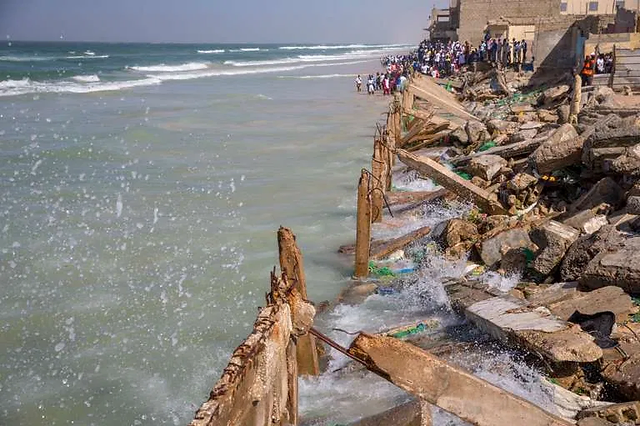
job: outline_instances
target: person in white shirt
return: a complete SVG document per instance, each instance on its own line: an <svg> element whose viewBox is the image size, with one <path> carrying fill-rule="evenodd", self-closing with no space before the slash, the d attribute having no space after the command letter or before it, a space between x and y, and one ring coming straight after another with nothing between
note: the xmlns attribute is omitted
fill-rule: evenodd
<svg viewBox="0 0 640 426"><path fill-rule="evenodd" d="M362 80L360 75L358 75L355 80L355 81L357 92L361 92L361 90Z"/></svg>

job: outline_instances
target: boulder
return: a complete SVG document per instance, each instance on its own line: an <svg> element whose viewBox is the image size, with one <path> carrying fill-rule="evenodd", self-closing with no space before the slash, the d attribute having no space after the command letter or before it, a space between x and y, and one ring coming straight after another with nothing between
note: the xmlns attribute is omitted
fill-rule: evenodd
<svg viewBox="0 0 640 426"><path fill-rule="evenodd" d="M559 119L559 123L561 124L568 123L570 118L570 105L566 104L565 104L563 105L562 105L557 108L557 112Z"/></svg>
<svg viewBox="0 0 640 426"><path fill-rule="evenodd" d="M609 383L615 386L616 389L626 397L633 400L640 400L640 348L638 344L632 345L620 344L621 348L630 356L621 362L609 363L601 372L603 378Z"/></svg>
<svg viewBox="0 0 640 426"><path fill-rule="evenodd" d="M625 152L623 148L631 147L638 144L640 137L640 126L635 125L631 126L610 128L607 124L602 126L597 126L593 132L586 140L583 147L582 158L583 163L592 169L595 167L594 162L599 149L615 148L616 149L614 158L621 155ZM615 119L611 119L609 124L615 123ZM622 120L618 116L618 121ZM609 152L605 150L600 152Z"/></svg>
<svg viewBox="0 0 640 426"><path fill-rule="evenodd" d="M635 308L634 304L630 296L619 287L613 286L608 286L589 292L575 292L569 297L547 305L550 311L561 319L568 320L575 311L579 311L581 314L592 315L602 312L607 311L611 312L615 315L617 324L627 321L629 316L634 312Z"/></svg>
<svg viewBox="0 0 640 426"><path fill-rule="evenodd" d="M508 251L512 249L525 248L535 251L537 248L530 239L527 230L520 228L515 228L503 232L482 242L479 247L480 257L487 266L492 267L496 265Z"/></svg>
<svg viewBox="0 0 640 426"><path fill-rule="evenodd" d="M605 203L609 205L615 210L623 202L623 189L612 179L607 177L602 179L592 186L589 190L570 205L569 210L571 212L578 212L578 211L591 209Z"/></svg>
<svg viewBox="0 0 640 426"><path fill-rule="evenodd" d="M461 242L473 240L477 239L479 235L478 229L476 225L465 220L459 219L450 219L448 222L441 237L443 243L448 247L453 247Z"/></svg>
<svg viewBox="0 0 640 426"><path fill-rule="evenodd" d="M542 93L540 101L545 104L551 104L557 101L567 95L570 90L570 85L561 85L547 89Z"/></svg>
<svg viewBox="0 0 640 426"><path fill-rule="evenodd" d="M587 235L579 238L567 251L561 265L560 272L562 280L567 281L577 281L584 271L591 260L600 253L605 251L609 247L620 247L624 241L624 236L611 225L607 225L592 235Z"/></svg>
<svg viewBox="0 0 640 426"><path fill-rule="evenodd" d="M635 195L627 198L627 212L630 214L636 215L640 215L640 196L635 196Z"/></svg>
<svg viewBox="0 0 640 426"><path fill-rule="evenodd" d="M610 171L617 173L636 177L640 175L640 144L639 144L629 148L626 148L624 153L609 163L605 162L606 165L602 168L605 172Z"/></svg>
<svg viewBox="0 0 640 426"><path fill-rule="evenodd" d="M560 263L569 247L576 241L579 236L579 232L575 229L567 225L552 220L546 223L541 227L533 229L530 234L530 238L540 249L536 257L530 266L531 269L544 276L551 274Z"/></svg>
<svg viewBox="0 0 640 426"><path fill-rule="evenodd" d="M490 182L493 178L502 168L507 166L508 162L503 158L497 155L480 155L482 156L472 158L468 166L468 171L472 174Z"/></svg>
<svg viewBox="0 0 640 426"><path fill-rule="evenodd" d="M468 121L465 126L465 130L468 138L469 143L477 143L485 141L489 137L487 130L485 126L482 122L478 121Z"/></svg>
<svg viewBox="0 0 640 426"><path fill-rule="evenodd" d="M570 124L564 124L559 128L529 156L529 162L542 174L550 172L580 162L584 140L579 137L574 127Z"/></svg>
<svg viewBox="0 0 640 426"><path fill-rule="evenodd" d="M620 287L629 293L640 293L640 237L623 239L621 246L614 248L610 246L606 249L596 255L587 265L579 279L581 286L588 289L594 289L611 285Z"/></svg>
<svg viewBox="0 0 640 426"><path fill-rule="evenodd" d="M537 129L528 129L524 130L520 130L516 132L511 136L510 141L513 143L520 142L525 140L529 140L535 138L538 132Z"/></svg>
<svg viewBox="0 0 640 426"><path fill-rule="evenodd" d="M509 134L514 133L518 129L519 125L517 122L501 120L497 119L493 119L488 121L486 126L488 131L492 134L497 133L505 133Z"/></svg>
<svg viewBox="0 0 640 426"><path fill-rule="evenodd" d="M596 86L593 93L597 102L599 103L603 103L607 101L614 96L615 96L615 92L610 87L604 86Z"/></svg>
<svg viewBox="0 0 640 426"><path fill-rule="evenodd" d="M514 176L511 180L507 181L507 188L511 190L516 192L520 192L534 185L538 182L537 178L529 174L525 173L519 173Z"/></svg>
<svg viewBox="0 0 640 426"><path fill-rule="evenodd" d="M547 110L542 110L542 109L537 112L538 119L543 122L548 123L557 123L558 119L558 115L554 113Z"/></svg>
<svg viewBox="0 0 640 426"><path fill-rule="evenodd" d="M636 401L617 403L599 407L589 408L578 413L577 418L581 421L591 419L603 421L605 423L598 423L594 422L590 423L578 423L578 425L607 425L624 423L627 424L637 424L638 420L640 420L640 402Z"/></svg>
<svg viewBox="0 0 640 426"><path fill-rule="evenodd" d="M457 140L459 142L463 145L467 145L469 142L469 138L466 131L463 127L457 127L456 129L452 131L449 135L453 140Z"/></svg>

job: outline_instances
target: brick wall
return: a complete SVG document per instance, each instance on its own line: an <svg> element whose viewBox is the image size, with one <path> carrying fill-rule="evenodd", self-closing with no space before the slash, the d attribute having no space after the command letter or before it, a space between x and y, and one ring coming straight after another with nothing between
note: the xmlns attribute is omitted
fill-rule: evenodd
<svg viewBox="0 0 640 426"><path fill-rule="evenodd" d="M482 38L484 29L488 21L497 19L501 17L508 19L511 17L517 18L522 21L528 21L527 23L536 25L540 20L544 20L545 18L560 17L560 0L461 0L460 3L458 38L461 42L467 40L475 45L479 44Z"/></svg>

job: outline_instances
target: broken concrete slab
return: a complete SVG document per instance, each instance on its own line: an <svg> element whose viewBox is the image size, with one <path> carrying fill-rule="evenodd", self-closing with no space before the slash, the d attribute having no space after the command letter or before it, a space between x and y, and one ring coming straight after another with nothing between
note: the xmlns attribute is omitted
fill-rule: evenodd
<svg viewBox="0 0 640 426"><path fill-rule="evenodd" d="M596 418L601 419L618 424L621 423L636 424L640 419L640 402L635 401L621 403L608 405L603 407L596 407L587 409L580 412L577 417L579 419Z"/></svg>
<svg viewBox="0 0 640 426"><path fill-rule="evenodd" d="M560 271L561 277L564 281L576 281L583 273L592 259L601 252L604 252L610 248L613 249L623 246L624 241L624 237L613 225L608 225L603 227L594 234L581 237L569 248L562 262Z"/></svg>
<svg viewBox="0 0 640 426"><path fill-rule="evenodd" d="M563 125L559 128L530 155L530 163L537 169L539 173L544 174L574 164L580 163L581 159L582 149L584 142L572 125L567 123Z"/></svg>
<svg viewBox="0 0 640 426"><path fill-rule="evenodd" d="M511 179L507 183L507 188L511 190L516 192L520 192L528 188L534 186L538 182L538 178L534 176L527 173L518 173Z"/></svg>
<svg viewBox="0 0 640 426"><path fill-rule="evenodd" d="M532 139L536 137L538 133L537 129L529 129L527 130L520 130L516 132L511 136L510 141L513 143L519 142Z"/></svg>
<svg viewBox="0 0 640 426"><path fill-rule="evenodd" d="M640 237L623 239L622 243L622 247L614 249L609 247L604 251L598 254L590 261L578 280L583 288L594 289L611 285L620 287L629 293L640 293Z"/></svg>
<svg viewBox="0 0 640 426"><path fill-rule="evenodd" d="M602 357L602 350L594 343L593 339L589 334L582 331L579 326L561 320L542 307L535 308L529 307L522 301L511 296L503 296L489 298L475 303L465 308L465 316L475 325L495 338L504 342L515 341L527 348L535 351L555 363L564 362L575 362L580 363L596 361Z"/></svg>
<svg viewBox="0 0 640 426"><path fill-rule="evenodd" d="M539 227L532 230L530 234L531 239L540 249L536 257L531 264L530 268L543 276L551 274L561 262L568 248L576 241L579 236L579 232L575 229L569 226L552 220Z"/></svg>
<svg viewBox="0 0 640 426"><path fill-rule="evenodd" d="M630 314L635 310L633 302L630 296L619 287L613 286L608 286L588 292L583 292L577 291L570 293L570 297L546 305L552 313L562 319L567 320L576 311L586 315L592 315L597 313L606 311L613 312L616 317L616 323L622 323L627 321Z"/></svg>
<svg viewBox="0 0 640 426"><path fill-rule="evenodd" d="M470 173L483 179L488 181L492 180L494 176L498 174L502 168L507 166L507 161L501 157L496 155L482 155L471 160L467 168Z"/></svg>
<svg viewBox="0 0 640 426"><path fill-rule="evenodd" d="M527 248L535 251L537 248L531 240L527 231L522 228L514 228L501 233L480 243L479 250L480 256L485 264L490 267L495 266L501 259L505 253L512 249L523 248Z"/></svg>
<svg viewBox="0 0 640 426"><path fill-rule="evenodd" d="M630 148L626 148L624 154L616 158L609 163L605 163L603 170L636 177L640 175L640 143Z"/></svg>
<svg viewBox="0 0 640 426"><path fill-rule="evenodd" d="M541 95L539 100L540 104L552 104L558 100L566 96L570 90L570 85L561 85L559 86L553 87L545 90Z"/></svg>
<svg viewBox="0 0 640 426"><path fill-rule="evenodd" d="M465 125L465 130L470 144L476 143L483 142L489 138L489 134L485 126L482 122L476 121L468 121Z"/></svg>
<svg viewBox="0 0 640 426"><path fill-rule="evenodd" d="M605 203L610 205L615 209L620 206L623 200L623 190L614 180L609 177L607 177L600 180L585 193L569 206L568 212L578 212L578 211L591 209Z"/></svg>
<svg viewBox="0 0 640 426"><path fill-rule="evenodd" d="M452 219L448 221L441 238L446 247L452 247L464 241L475 240L479 235L477 226L474 224L468 221L460 219Z"/></svg>
<svg viewBox="0 0 640 426"><path fill-rule="evenodd" d="M527 426L569 426L570 422L551 414L532 404L470 374L448 364L419 348L396 339L380 336L372 336L362 333L352 342L349 352L353 355L364 360L368 368L410 393L427 402L443 409L470 423L481 426L509 425L527 419Z"/></svg>

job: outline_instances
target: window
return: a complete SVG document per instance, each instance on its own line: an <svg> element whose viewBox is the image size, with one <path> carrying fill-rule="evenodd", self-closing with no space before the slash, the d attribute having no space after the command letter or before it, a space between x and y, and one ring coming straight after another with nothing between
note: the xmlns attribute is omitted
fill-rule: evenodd
<svg viewBox="0 0 640 426"><path fill-rule="evenodd" d="M561 2L560 5L560 11L562 12L566 12L567 10L567 3L565 2Z"/></svg>
<svg viewBox="0 0 640 426"><path fill-rule="evenodd" d="M589 4L589 11L598 11L598 2L596 1L590 1Z"/></svg>

